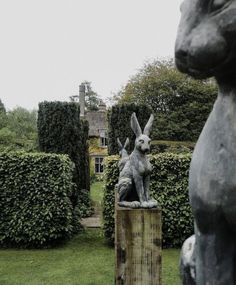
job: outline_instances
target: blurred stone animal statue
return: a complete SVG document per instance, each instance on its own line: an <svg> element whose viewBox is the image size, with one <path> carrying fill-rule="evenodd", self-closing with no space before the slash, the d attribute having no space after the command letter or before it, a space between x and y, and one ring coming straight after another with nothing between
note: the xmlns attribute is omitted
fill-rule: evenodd
<svg viewBox="0 0 236 285"><path fill-rule="evenodd" d="M196 276L196 272L195 255L195 235L193 235L185 241L182 247L181 253L180 264L180 270L183 281L183 285L194 285L196 284L195 280Z"/></svg>
<svg viewBox="0 0 236 285"><path fill-rule="evenodd" d="M121 159L119 163L119 168L120 172L119 179L117 186L116 186L118 194L118 205L122 207L139 208L152 208L157 207L157 201L150 198L149 191L150 175L152 167L146 154L150 151L150 144L151 140L149 137L150 132L154 118L152 114L149 119L146 125L143 132L142 131L139 124L135 113L133 113L131 117L131 127L134 132L136 136L135 145L133 152L129 156L126 150L126 147L129 142L127 138L125 145L123 146L118 138L118 144L120 149L120 153Z"/></svg>
<svg viewBox="0 0 236 285"><path fill-rule="evenodd" d="M187 273L190 262L181 263L182 278L184 284L210 285L231 285L236 284L236 0L185 0L181 7L182 14L177 37L175 51L176 64L179 70L196 78L204 79L214 76L219 87L218 96L211 113L204 127L196 145L191 162L189 178L189 195L195 223L195 243L193 243L191 262L196 274L189 277ZM189 260L185 255L187 251L182 250L181 260ZM193 283L187 283L187 277Z"/></svg>

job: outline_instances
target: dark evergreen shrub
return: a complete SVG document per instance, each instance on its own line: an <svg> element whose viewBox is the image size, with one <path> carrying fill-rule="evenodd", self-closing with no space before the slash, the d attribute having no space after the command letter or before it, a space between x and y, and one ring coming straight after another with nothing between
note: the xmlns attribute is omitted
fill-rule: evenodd
<svg viewBox="0 0 236 285"><path fill-rule="evenodd" d="M74 163L73 181L76 185L72 194L71 199L74 208L78 207L78 200L82 189L86 189L88 196L90 187L89 178L88 146L87 140L88 138L88 123L80 121L80 114L79 105L74 102L43 102L39 104L38 119L38 127L39 147L42 152L52 153L67 154ZM86 205L81 205L81 208L86 208ZM87 210L82 214L87 215Z"/></svg>
<svg viewBox="0 0 236 285"><path fill-rule="evenodd" d="M85 189L89 190L90 188L90 174L89 155L89 144L88 142L89 138L88 133L89 135L89 126L88 121L84 120L81 120L81 145L79 158L81 164L82 162L83 166L80 170L81 176L85 178L83 185L83 189Z"/></svg>
<svg viewBox="0 0 236 285"><path fill-rule="evenodd" d="M188 192L188 171L191 158L190 154L179 155L181 154L162 153L157 155L151 156L151 162L153 166L150 188L152 195L162 207L162 219L163 241L163 247L178 247L182 245L183 241L193 233L193 220L189 203ZM119 174L118 167L118 156L112 156L106 159L106 184L103 203L104 207L103 211L104 227L104 233L106 237L110 242L114 242L114 194L115 184L117 183Z"/></svg>
<svg viewBox="0 0 236 285"><path fill-rule="evenodd" d="M0 154L0 221L0 246L36 247L50 246L57 241L66 239L73 233L72 219L72 205L69 197L72 190L72 163L68 157L64 155L48 154L42 154L36 153L32 154L21 152L4 152Z"/></svg>
<svg viewBox="0 0 236 285"><path fill-rule="evenodd" d="M117 142L118 136L123 145L128 136L130 140L129 150L133 149L135 140L135 136L130 126L130 121L132 113L135 112L137 116L140 125L143 130L152 112L150 108L145 105L125 104L121 105L114 105L108 113L108 151L109 155L114 155L119 153Z"/></svg>
<svg viewBox="0 0 236 285"><path fill-rule="evenodd" d="M159 141L155 140L151 142L151 152L152 154L156 154L164 152L175 153L181 154L182 153L188 153L193 152L193 151L195 144L194 142L190 142L172 141Z"/></svg>

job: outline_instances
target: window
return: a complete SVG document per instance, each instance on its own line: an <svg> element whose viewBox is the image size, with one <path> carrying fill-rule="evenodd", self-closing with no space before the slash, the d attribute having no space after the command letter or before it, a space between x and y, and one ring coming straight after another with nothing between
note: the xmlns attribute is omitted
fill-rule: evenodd
<svg viewBox="0 0 236 285"><path fill-rule="evenodd" d="M107 147L107 130L105 129L101 129L99 130L100 142L100 147Z"/></svg>
<svg viewBox="0 0 236 285"><path fill-rule="evenodd" d="M100 146L105 147L107 146L107 138L105 137L100 137Z"/></svg>
<svg viewBox="0 0 236 285"><path fill-rule="evenodd" d="M100 174L98 173L103 173L104 168L103 167L103 157L95 157L95 173Z"/></svg>

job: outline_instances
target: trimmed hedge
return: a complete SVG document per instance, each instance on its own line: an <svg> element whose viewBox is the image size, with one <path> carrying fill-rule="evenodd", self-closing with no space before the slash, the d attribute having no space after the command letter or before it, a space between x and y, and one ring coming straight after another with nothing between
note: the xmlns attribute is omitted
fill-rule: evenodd
<svg viewBox="0 0 236 285"><path fill-rule="evenodd" d="M180 154L193 152L195 144L194 142L189 142L171 141L161 141L155 140L151 142L151 153L154 154L162 153L163 152L176 153Z"/></svg>
<svg viewBox="0 0 236 285"><path fill-rule="evenodd" d="M111 110L108 113L108 151L109 155L115 155L119 153L117 141L118 136L123 144L128 136L130 140L130 144L126 150L133 150L134 146L135 138L136 138L130 126L130 122L132 113L135 112L137 116L140 125L143 130L152 112L150 108L145 105L128 104L118 105L112 106Z"/></svg>
<svg viewBox="0 0 236 285"><path fill-rule="evenodd" d="M74 102L45 102L39 103L38 120L38 134L40 151L50 153L67 154L74 163L73 181L76 185L71 197L73 207L77 208L79 199L83 203L80 208L82 209L82 215L85 216L89 215L91 211L91 205L87 203L89 195L90 185L89 168L88 137L88 122L80 120L80 113L79 104ZM86 203L84 203L82 198L86 193L85 188L87 191Z"/></svg>
<svg viewBox="0 0 236 285"><path fill-rule="evenodd" d="M16 152L4 152L0 154L0 221L0 246L7 246L32 247L39 247L51 245L56 241L63 240L69 237L73 233L72 206L69 197L72 190L72 164L69 158L64 155L47 154Z"/></svg>
<svg viewBox="0 0 236 285"><path fill-rule="evenodd" d="M88 121L84 120L81 120L81 138L80 136L81 142L81 146L79 155L80 165L82 166L80 169L80 173L81 177L84 177L84 184L82 185L84 190L90 190L90 167L89 148L89 125Z"/></svg>
<svg viewBox="0 0 236 285"><path fill-rule="evenodd" d="M183 241L193 233L193 218L191 212L188 195L188 172L191 158L190 154L179 155L180 154L163 153L149 157L153 166L150 188L152 196L158 201L162 208L162 213L163 247L178 247L182 245ZM104 233L109 242L114 242L114 192L115 186L118 181L119 172L118 167L118 156L111 156L106 159L106 181L103 205Z"/></svg>

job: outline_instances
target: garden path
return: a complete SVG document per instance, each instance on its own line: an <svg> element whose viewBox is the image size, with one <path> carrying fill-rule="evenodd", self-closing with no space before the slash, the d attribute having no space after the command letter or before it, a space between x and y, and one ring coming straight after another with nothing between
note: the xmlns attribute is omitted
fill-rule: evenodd
<svg viewBox="0 0 236 285"><path fill-rule="evenodd" d="M81 224L86 228L101 228L102 220L102 204L103 192L104 182L96 182L91 185L91 199L93 204L94 210L94 214L90 217L82 219Z"/></svg>

